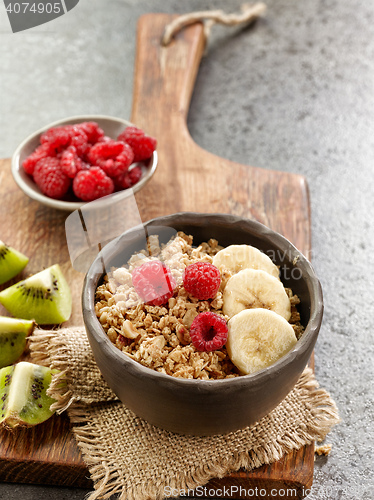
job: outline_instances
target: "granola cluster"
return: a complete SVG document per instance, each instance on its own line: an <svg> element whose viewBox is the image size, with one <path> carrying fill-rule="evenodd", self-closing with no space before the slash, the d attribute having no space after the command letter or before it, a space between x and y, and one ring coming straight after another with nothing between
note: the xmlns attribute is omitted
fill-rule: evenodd
<svg viewBox="0 0 374 500"><path fill-rule="evenodd" d="M211 311L224 317L222 310L222 291L231 274L223 271L221 287L214 299L200 300L188 294L182 285L184 268L197 261L212 262L214 256L221 248L213 238L195 248L192 247L192 237L180 232L168 245L160 246L158 236L148 236L148 248L132 256L125 267L112 269L104 278L104 283L97 288L95 310L98 318L112 343L132 359L156 371L176 377L202 380L230 378L239 376L239 372L230 360L225 348L210 352L197 351L190 341L189 330L193 320L200 312ZM163 306L144 305L132 285L131 271L138 266L155 258L166 263L178 285L173 297ZM286 289L291 301L291 321L298 339L303 331L296 307L299 301L290 289Z"/></svg>

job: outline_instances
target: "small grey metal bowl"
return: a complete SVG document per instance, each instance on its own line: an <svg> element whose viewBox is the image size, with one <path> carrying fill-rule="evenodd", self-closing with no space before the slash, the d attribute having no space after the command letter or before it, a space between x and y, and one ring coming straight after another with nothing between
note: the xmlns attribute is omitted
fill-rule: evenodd
<svg viewBox="0 0 374 500"><path fill-rule="evenodd" d="M49 124L30 135L18 146L12 157L11 171L16 183L27 196L47 206L61 210L72 211L78 209L86 203L72 199L58 200L45 196L40 190L33 180L32 177L25 172L22 166L23 160L33 152L39 144L40 137L42 133L50 128L64 125L81 123L85 121L96 121L104 131L106 135L112 138L116 138L126 127L135 125L130 122L119 118L103 115L80 115L63 119ZM148 164L141 162L142 176L139 182L132 187L133 192L139 191L152 177L157 167L158 160L156 150Z"/></svg>
<svg viewBox="0 0 374 500"><path fill-rule="evenodd" d="M105 380L122 402L136 414L156 426L176 433L196 435L211 435L232 432L253 424L274 409L293 388L308 362L316 342L323 315L323 302L321 286L310 263L286 238L257 222L225 214L180 213L154 219L145 224L147 234L160 233L160 227L173 228L194 236L194 246L215 237L223 247L232 244L250 244L271 256L281 270L281 278L285 286L290 287L300 298L299 310L305 331L292 350L271 366L256 373L229 379L207 381L176 378L152 370L129 358L110 342L95 314L94 306L96 289L103 281L102 261L105 261L107 269L125 264L132 254L139 249L144 241L144 227L138 227L128 231L104 247L87 272L82 293L83 316L88 336L96 362Z"/></svg>

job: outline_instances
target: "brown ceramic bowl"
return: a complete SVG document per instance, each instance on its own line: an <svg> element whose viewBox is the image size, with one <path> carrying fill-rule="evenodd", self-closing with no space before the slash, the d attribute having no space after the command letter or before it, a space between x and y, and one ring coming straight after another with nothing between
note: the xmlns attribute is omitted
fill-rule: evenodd
<svg viewBox="0 0 374 500"><path fill-rule="evenodd" d="M232 244L250 244L267 253L280 268L282 281L298 295L301 301L299 308L305 331L293 350L268 368L252 374L229 379L206 381L175 378L145 367L129 358L111 343L96 317L94 309L95 289L101 284L103 276L102 262L118 267L126 263L135 250L141 250L144 232L142 228L134 228L107 245L93 263L87 273L83 289L83 316L89 340L98 366L105 380L122 402L136 414L156 426L177 433L197 435L211 435L231 432L253 424L277 406L293 388L311 356L321 324L323 312L323 302L321 286L308 260L284 237L259 223L234 216L221 214L180 213L154 219L145 224L148 233L159 233L161 227L171 227L193 235L195 244L215 237L223 247Z"/></svg>

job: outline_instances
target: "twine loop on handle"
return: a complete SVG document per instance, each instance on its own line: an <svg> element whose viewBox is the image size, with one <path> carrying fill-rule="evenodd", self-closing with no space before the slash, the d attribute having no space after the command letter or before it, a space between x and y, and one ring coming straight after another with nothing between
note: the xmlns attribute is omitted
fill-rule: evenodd
<svg viewBox="0 0 374 500"><path fill-rule="evenodd" d="M238 25L244 23L248 23L256 19L264 13L266 9L266 5L261 2L254 4L243 4L241 7L241 13L236 13L228 14L221 10L191 12L178 17L166 26L162 40L162 45L167 46L171 41L174 35L187 26L200 21L204 22L204 29L205 39L208 40L212 26L217 23L232 26Z"/></svg>

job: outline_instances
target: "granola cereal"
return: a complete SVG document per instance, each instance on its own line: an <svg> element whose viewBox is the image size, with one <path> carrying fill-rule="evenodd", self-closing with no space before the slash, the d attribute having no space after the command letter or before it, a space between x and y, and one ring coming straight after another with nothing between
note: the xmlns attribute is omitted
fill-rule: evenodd
<svg viewBox="0 0 374 500"><path fill-rule="evenodd" d="M315 454L319 456L328 456L330 453L332 449L332 445L330 444L323 444L325 445L315 446Z"/></svg>
<svg viewBox="0 0 374 500"><path fill-rule="evenodd" d="M182 285L184 268L197 261L212 262L214 255L222 248L214 238L202 243L196 249L192 246L193 238L180 231L175 238L166 245L160 245L157 235L148 236L147 248L133 255L125 266L112 269L104 278L104 283L97 288L95 308L97 317L112 343L132 359L147 367L171 376L192 379L209 380L231 378L239 376L239 372L230 359L225 347L215 351L207 352L197 351L191 342L189 330L194 319L200 312L211 311L225 317L222 311L223 302L222 293L227 281L231 276L229 271L223 270L221 274L222 280L220 289L212 300L200 300L188 294ZM164 305L158 306L144 304L132 286L131 272L136 267L144 263L156 259L165 262L178 285L173 295ZM303 329L297 307L299 300L290 289L285 289L291 301L291 322L297 338L301 336Z"/></svg>

